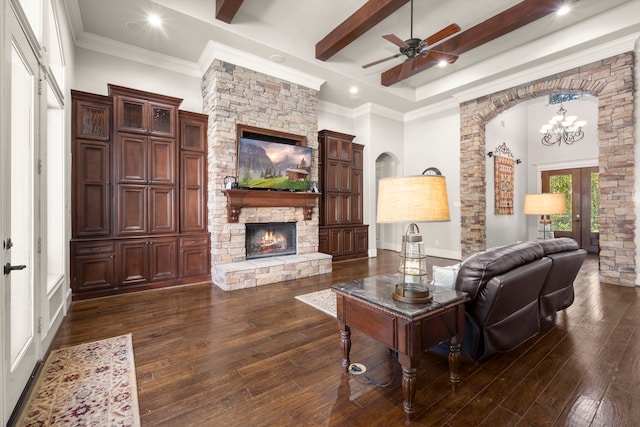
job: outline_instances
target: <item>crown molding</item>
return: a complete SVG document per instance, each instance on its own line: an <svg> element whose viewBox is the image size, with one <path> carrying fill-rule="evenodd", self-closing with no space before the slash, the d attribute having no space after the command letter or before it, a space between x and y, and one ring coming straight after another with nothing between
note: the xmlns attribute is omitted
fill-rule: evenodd
<svg viewBox="0 0 640 427"><path fill-rule="evenodd" d="M212 63L215 59L230 63L284 80L304 86L319 91L325 80L317 77L271 61L226 45L210 40L205 47L198 61L198 65L201 75L204 75Z"/></svg>
<svg viewBox="0 0 640 427"><path fill-rule="evenodd" d="M389 119L401 122L405 121L404 120L404 114L395 110L382 106L378 104L370 103L366 103L354 109L353 110L353 117L357 117L365 115L375 115L382 116Z"/></svg>
<svg viewBox="0 0 640 427"><path fill-rule="evenodd" d="M75 43L80 34L84 33L84 28L83 24L80 10L78 0L64 0L63 3L67 18L70 25L71 34Z"/></svg>
<svg viewBox="0 0 640 427"><path fill-rule="evenodd" d="M319 99L318 104L318 110L327 113L345 117L351 119L355 117L353 109L337 104Z"/></svg>
<svg viewBox="0 0 640 427"><path fill-rule="evenodd" d="M202 77L197 64L193 62L184 60L137 47L83 31L83 32L77 35L75 42L77 47L79 47L132 61L187 75L197 77Z"/></svg>
<svg viewBox="0 0 640 427"><path fill-rule="evenodd" d="M444 112L457 113L459 112L459 103L455 98L450 98L418 109L407 112L404 116L404 121L408 122L444 113Z"/></svg>

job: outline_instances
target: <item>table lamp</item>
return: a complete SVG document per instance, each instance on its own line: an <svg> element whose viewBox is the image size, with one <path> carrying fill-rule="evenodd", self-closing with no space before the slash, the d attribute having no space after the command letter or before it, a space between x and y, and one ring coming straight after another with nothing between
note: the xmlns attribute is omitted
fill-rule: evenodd
<svg viewBox="0 0 640 427"><path fill-rule="evenodd" d="M541 215L540 225L541 223L543 226L543 239L551 238L552 236L550 215L563 214L567 213L566 201L564 193L542 193L540 194L526 194L524 202L524 214L529 215Z"/></svg>
<svg viewBox="0 0 640 427"><path fill-rule="evenodd" d="M423 240L416 222L425 222L446 221L450 219L445 177L438 172L436 174L402 177L392 177L379 180L377 212L377 223L410 223L402 237L401 262L399 267L400 279L394 290L393 298L397 301L408 303L429 303L433 298L429 291L427 273L427 257L423 249Z"/></svg>

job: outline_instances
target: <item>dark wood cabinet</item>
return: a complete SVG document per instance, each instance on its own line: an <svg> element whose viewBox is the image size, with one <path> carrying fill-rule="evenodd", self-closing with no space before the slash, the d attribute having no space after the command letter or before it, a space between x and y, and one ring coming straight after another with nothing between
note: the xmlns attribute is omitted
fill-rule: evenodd
<svg viewBox="0 0 640 427"><path fill-rule="evenodd" d="M363 160L364 146L353 143L354 136L322 129L319 133L319 145L320 149L319 164L319 174L321 195L319 205L320 212L319 225L319 252L331 254L335 261L368 256L368 226L363 224Z"/></svg>
<svg viewBox="0 0 640 427"><path fill-rule="evenodd" d="M71 262L73 298L77 299L142 289L188 283L210 279L210 246L207 228L207 115L179 111L180 99L117 86L109 84L109 97L72 91L73 111L72 223Z"/></svg>

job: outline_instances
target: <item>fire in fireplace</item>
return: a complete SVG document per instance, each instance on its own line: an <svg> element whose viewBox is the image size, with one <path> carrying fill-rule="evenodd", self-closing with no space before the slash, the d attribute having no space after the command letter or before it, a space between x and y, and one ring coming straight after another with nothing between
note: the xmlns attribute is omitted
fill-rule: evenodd
<svg viewBox="0 0 640 427"><path fill-rule="evenodd" d="M246 235L245 240L246 248L246 259L295 254L296 252L296 222L271 222L269 223L246 223Z"/></svg>

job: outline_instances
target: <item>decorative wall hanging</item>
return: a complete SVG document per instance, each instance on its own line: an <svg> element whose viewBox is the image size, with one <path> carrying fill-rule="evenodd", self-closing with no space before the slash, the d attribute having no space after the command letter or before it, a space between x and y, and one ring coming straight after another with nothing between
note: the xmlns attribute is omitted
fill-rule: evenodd
<svg viewBox="0 0 640 427"><path fill-rule="evenodd" d="M514 164L513 155L504 142L493 151L494 163L494 175L495 197L495 215L513 215L514 197Z"/></svg>

